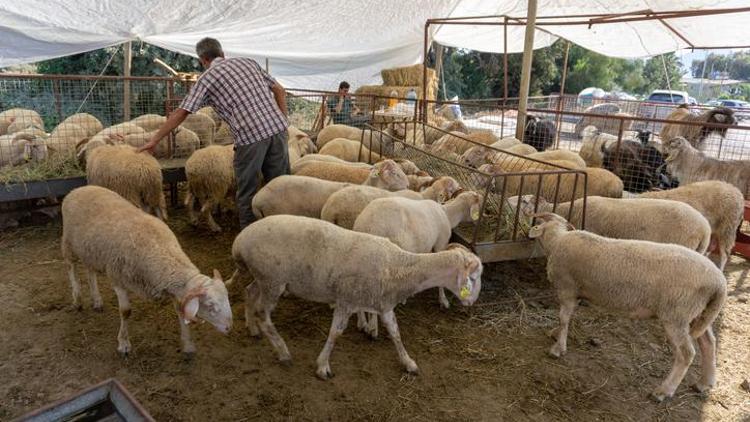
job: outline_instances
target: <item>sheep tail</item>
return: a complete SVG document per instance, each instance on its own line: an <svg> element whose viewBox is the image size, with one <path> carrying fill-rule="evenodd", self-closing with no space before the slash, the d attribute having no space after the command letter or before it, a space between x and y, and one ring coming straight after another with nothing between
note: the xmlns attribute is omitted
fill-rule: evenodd
<svg viewBox="0 0 750 422"><path fill-rule="evenodd" d="M718 315L726 299L726 292L725 288L717 288L711 297L700 315L693 320L690 325L690 333L691 337L696 338L702 335L711 325Z"/></svg>
<svg viewBox="0 0 750 422"><path fill-rule="evenodd" d="M706 255L710 252L709 248L711 245L711 241L712 237L710 233L708 236L703 236L696 250L699 254Z"/></svg>

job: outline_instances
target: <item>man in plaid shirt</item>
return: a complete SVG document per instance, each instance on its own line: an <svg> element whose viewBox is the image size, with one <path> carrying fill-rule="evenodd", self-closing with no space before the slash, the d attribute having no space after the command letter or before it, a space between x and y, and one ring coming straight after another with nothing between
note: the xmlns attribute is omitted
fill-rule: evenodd
<svg viewBox="0 0 750 422"><path fill-rule="evenodd" d="M241 229L255 221L251 208L252 199L258 188L257 172L262 172L266 183L278 176L290 173L287 145L286 93L282 86L253 60L248 58L235 58L225 59L221 44L213 38L204 38L196 44L196 52L205 70L177 110L173 112L148 143L138 150L152 151L162 138L184 121L189 113L194 113L204 106L211 106L229 127L234 137L234 168L237 181L237 202Z"/></svg>

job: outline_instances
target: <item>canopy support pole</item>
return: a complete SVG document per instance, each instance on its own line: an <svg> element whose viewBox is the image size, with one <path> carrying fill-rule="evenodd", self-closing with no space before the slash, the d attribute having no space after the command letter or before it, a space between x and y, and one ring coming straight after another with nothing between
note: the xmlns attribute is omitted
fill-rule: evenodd
<svg viewBox="0 0 750 422"><path fill-rule="evenodd" d="M522 67L521 84L519 92L519 101L516 131L516 138L522 141L525 127L531 73L536 16L537 12L537 0L528 0L528 8L525 32L524 51L523 56Z"/></svg>
<svg viewBox="0 0 750 422"><path fill-rule="evenodd" d="M435 69L436 75L440 80L443 86L443 99L445 99L447 95L445 91L445 82L443 77L442 79L443 71L443 65L444 49L442 45L434 41L433 46L435 50Z"/></svg>
<svg viewBox="0 0 750 422"><path fill-rule="evenodd" d="M557 106L557 110L558 112L556 125L557 129L556 143L556 147L559 147L559 140L561 131L562 117L562 112L564 108L564 95L565 85L567 74L568 59L570 47L570 41L566 41L566 47L564 55L563 66L563 71L561 79L561 84Z"/></svg>
<svg viewBox="0 0 750 422"><path fill-rule="evenodd" d="M132 46L131 41L125 42L124 60L123 67L124 65L123 73L125 77L123 84L123 109L124 115L123 117L125 121L129 121L131 117L130 114L131 113L130 106L130 82L128 78L131 76L132 50Z"/></svg>

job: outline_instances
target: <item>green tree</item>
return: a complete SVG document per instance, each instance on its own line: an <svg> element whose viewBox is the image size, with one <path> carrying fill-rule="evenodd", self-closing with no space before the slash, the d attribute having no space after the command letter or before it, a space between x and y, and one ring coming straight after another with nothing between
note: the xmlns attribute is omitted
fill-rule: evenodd
<svg viewBox="0 0 750 422"><path fill-rule="evenodd" d="M645 91L651 91L655 89L668 89L669 86L674 90L679 89L682 85L681 81L682 73L682 64L674 53L670 53L659 56L654 56L646 61L643 71L644 79L646 80Z"/></svg>

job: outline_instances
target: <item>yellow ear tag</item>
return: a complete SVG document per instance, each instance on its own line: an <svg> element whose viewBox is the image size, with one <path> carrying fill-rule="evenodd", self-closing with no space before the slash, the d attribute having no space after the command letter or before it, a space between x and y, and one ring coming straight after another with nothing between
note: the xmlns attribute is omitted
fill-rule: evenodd
<svg viewBox="0 0 750 422"><path fill-rule="evenodd" d="M380 175L380 173L378 169L375 169L372 174L375 177L379 177Z"/></svg>
<svg viewBox="0 0 750 422"><path fill-rule="evenodd" d="M460 293L460 297L461 299L465 299L469 297L470 295L470 290L468 286L465 285L461 288Z"/></svg>
<svg viewBox="0 0 750 422"><path fill-rule="evenodd" d="M472 220L476 221L477 220L480 218L480 214L479 210L474 210L471 214L471 216Z"/></svg>

